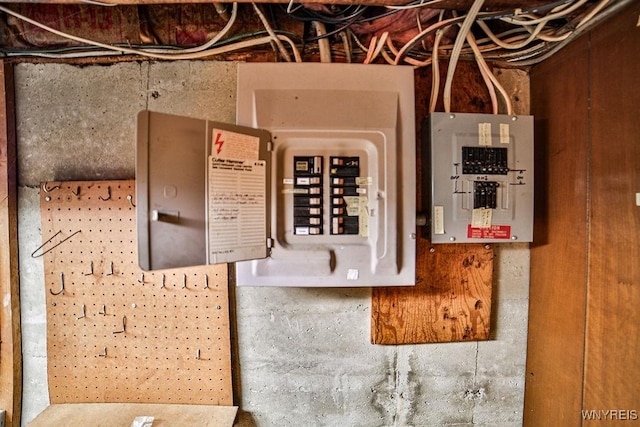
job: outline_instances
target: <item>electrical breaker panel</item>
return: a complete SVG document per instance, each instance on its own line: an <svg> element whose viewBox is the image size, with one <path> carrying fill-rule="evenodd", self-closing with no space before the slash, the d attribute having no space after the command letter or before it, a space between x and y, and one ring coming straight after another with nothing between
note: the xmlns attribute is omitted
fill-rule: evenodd
<svg viewBox="0 0 640 427"><path fill-rule="evenodd" d="M137 184L140 261L144 270L209 263L236 262L236 284L256 286L391 286L415 284L415 148L413 74L411 67L366 66L342 64L238 64L237 126L152 112L141 112L139 123Z"/></svg>
<svg viewBox="0 0 640 427"><path fill-rule="evenodd" d="M516 116L481 114L445 113L432 113L428 118L428 151L427 164L430 169L430 185L426 186L431 210L430 233L432 243L456 243L473 242L492 243L517 241L532 242L533 231L533 118L529 116Z"/></svg>

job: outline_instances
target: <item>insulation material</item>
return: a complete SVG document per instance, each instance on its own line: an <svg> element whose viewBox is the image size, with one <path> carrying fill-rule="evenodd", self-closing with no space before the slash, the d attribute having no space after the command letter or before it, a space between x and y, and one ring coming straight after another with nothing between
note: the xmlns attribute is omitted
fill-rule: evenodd
<svg viewBox="0 0 640 427"><path fill-rule="evenodd" d="M47 315L48 380L51 403L110 402L232 405L227 265L221 265L149 272L140 271L137 261L134 188L134 181L44 183L41 193L41 206L43 245L32 256L44 256Z"/></svg>
<svg viewBox="0 0 640 427"><path fill-rule="evenodd" d="M213 5L188 4L182 5L125 6L109 7L100 7L91 5L17 4L10 7L15 11L39 22L66 33L104 43L132 45L143 44L154 44L184 46L190 46L204 43L222 28L226 22L216 11ZM37 47L76 46L82 44L57 35L8 15L3 15L6 21L0 34L0 42L5 47Z"/></svg>
<svg viewBox="0 0 640 427"><path fill-rule="evenodd" d="M9 7L13 10L34 20L47 25L59 31L105 43L126 43L137 44L141 42L139 31L137 6L122 6L115 8L76 4L72 5L38 4L16 4ZM0 36L0 44L4 47L54 47L75 46L81 44L42 29L6 14L2 14L2 22Z"/></svg>

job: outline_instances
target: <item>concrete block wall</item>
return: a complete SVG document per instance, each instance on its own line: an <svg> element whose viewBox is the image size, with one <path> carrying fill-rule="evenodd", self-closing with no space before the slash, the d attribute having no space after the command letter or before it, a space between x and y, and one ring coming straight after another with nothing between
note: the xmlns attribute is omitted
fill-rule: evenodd
<svg viewBox="0 0 640 427"><path fill-rule="evenodd" d="M239 426L295 426L306 425L347 426L520 426L522 419L528 302L529 252L527 244L497 245L493 314L493 340L482 342L395 346L370 345L370 289L241 288L236 290L237 393L240 411ZM230 62L121 63L109 66L75 66L56 64L19 64L15 66L17 109L19 184L19 230L24 379L23 424L27 423L48 405L46 370L46 312L42 261L29 256L42 243L39 210L39 182L49 180L133 179L136 112L147 109L233 123L235 115L236 65Z"/></svg>

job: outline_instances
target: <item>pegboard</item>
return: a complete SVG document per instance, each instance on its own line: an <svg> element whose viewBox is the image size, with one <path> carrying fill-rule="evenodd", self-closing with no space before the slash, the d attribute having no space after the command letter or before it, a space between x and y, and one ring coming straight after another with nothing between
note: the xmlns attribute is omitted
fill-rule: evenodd
<svg viewBox="0 0 640 427"><path fill-rule="evenodd" d="M145 272L138 267L136 237L134 181L96 181L83 182L44 183L41 187L41 212L43 243L31 256L44 258L47 323L48 375L50 403L109 402L232 405L227 265L219 265Z"/></svg>

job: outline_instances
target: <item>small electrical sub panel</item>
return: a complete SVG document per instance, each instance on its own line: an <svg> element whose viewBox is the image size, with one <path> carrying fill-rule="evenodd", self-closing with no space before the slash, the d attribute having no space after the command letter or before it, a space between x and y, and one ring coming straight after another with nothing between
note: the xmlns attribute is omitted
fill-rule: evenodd
<svg viewBox="0 0 640 427"><path fill-rule="evenodd" d="M428 167L430 183L426 187L427 204L431 207L430 236L432 243L468 243L531 242L533 238L533 116L451 113L432 113L426 121L427 157L425 163Z"/></svg>

